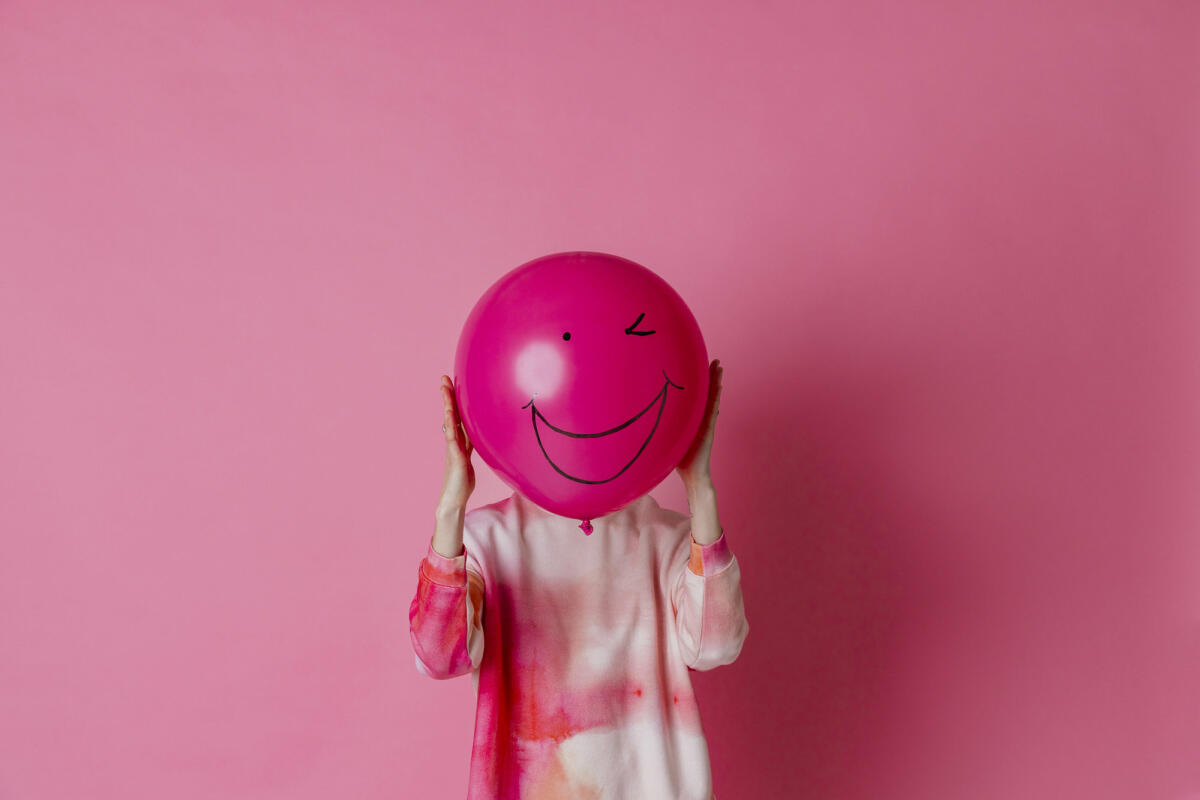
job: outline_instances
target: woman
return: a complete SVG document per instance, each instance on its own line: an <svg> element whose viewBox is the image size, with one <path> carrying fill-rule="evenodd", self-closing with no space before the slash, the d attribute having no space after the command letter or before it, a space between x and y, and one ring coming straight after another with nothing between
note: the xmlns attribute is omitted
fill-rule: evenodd
<svg viewBox="0 0 1200 800"><path fill-rule="evenodd" d="M419 568L417 591L410 608L410 630L419 672L441 680L471 672L478 698L467 800L604 798L706 800L713 799L709 755L688 670L707 670L736 660L748 632L740 585L740 570L718 520L710 457L720 396L722 367L713 360L704 420L694 442L675 470L685 484L691 516L661 507L647 494L616 511L592 520L594 535L583 536L573 520L545 511L519 492L500 502L465 511L475 484L471 444L460 421L451 379L441 376L446 452L444 482L433 535Z"/></svg>

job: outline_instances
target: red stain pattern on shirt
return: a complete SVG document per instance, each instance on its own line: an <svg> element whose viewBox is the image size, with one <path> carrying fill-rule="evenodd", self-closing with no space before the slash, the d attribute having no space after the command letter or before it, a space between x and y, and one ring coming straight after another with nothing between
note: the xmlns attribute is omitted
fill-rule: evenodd
<svg viewBox="0 0 1200 800"><path fill-rule="evenodd" d="M414 650L424 663L432 669L436 677L448 677L468 671L471 665L467 649L466 590L462 588L436 583L426 577L419 577L417 591L409 609L410 635Z"/></svg>

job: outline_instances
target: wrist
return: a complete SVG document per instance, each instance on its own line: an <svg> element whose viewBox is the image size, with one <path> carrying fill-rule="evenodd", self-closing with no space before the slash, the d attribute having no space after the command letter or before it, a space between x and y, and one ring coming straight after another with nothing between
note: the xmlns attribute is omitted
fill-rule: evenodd
<svg viewBox="0 0 1200 800"><path fill-rule="evenodd" d="M461 540L452 540L450 541L440 540L436 534L430 541L430 546L434 553L443 559L450 560L456 559L464 554L465 548Z"/></svg>

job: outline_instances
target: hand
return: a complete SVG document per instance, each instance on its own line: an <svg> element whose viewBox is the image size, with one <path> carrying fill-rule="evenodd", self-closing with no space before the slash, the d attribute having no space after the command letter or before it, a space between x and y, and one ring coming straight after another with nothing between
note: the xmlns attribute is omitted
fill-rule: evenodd
<svg viewBox="0 0 1200 800"><path fill-rule="evenodd" d="M716 418L719 412L719 401L721 389L722 368L718 359L714 359L710 365L709 390L704 417L695 439L676 469L690 495L695 490L711 483L710 456L715 430Z"/></svg>
<svg viewBox="0 0 1200 800"><path fill-rule="evenodd" d="M460 512L465 511L467 501L475 486L475 474L471 459L473 447L459 417L453 384L448 376L442 374L440 387L444 406L443 420L446 448L444 482L438 506L439 512Z"/></svg>

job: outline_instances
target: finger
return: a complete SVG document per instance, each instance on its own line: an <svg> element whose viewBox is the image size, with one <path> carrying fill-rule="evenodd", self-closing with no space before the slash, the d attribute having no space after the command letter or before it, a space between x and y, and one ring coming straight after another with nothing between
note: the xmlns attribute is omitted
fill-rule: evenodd
<svg viewBox="0 0 1200 800"><path fill-rule="evenodd" d="M706 425L705 436L706 442L711 443L714 436L716 422L719 411L719 401L720 391L719 387L712 403Z"/></svg>
<svg viewBox="0 0 1200 800"><path fill-rule="evenodd" d="M718 407L721 388L720 377L720 372L716 361L714 361L712 371L710 378L709 391L707 399L706 419L711 421L714 417Z"/></svg>
<svg viewBox="0 0 1200 800"><path fill-rule="evenodd" d="M455 426L460 422L458 414L453 389L446 382L442 382L441 390L445 414ZM451 428L450 423L446 427Z"/></svg>
<svg viewBox="0 0 1200 800"><path fill-rule="evenodd" d="M456 440L462 450L467 451L468 445L468 438L458 410L457 399L453 386L446 388L450 398Z"/></svg>
<svg viewBox="0 0 1200 800"><path fill-rule="evenodd" d="M447 387L447 391L449 395L454 417L456 421L460 421L461 417L460 418L457 400L456 389L452 383L449 383Z"/></svg>
<svg viewBox="0 0 1200 800"><path fill-rule="evenodd" d="M453 437L456 448L461 452L465 452L465 432L460 422L456 420L453 429Z"/></svg>
<svg viewBox="0 0 1200 800"><path fill-rule="evenodd" d="M713 402L714 417L719 410L720 400L722 388L722 381L723 369L718 360L714 360L714 379L712 384L714 397Z"/></svg>
<svg viewBox="0 0 1200 800"><path fill-rule="evenodd" d="M444 410L442 427L447 448L453 448L457 447L457 436L456 434L457 422L451 409L448 407Z"/></svg>

